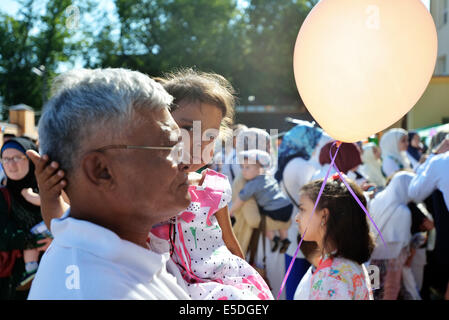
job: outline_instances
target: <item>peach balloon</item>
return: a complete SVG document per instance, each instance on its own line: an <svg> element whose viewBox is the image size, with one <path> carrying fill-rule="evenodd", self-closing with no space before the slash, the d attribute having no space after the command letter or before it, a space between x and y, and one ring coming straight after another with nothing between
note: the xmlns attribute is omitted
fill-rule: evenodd
<svg viewBox="0 0 449 320"><path fill-rule="evenodd" d="M343 142L354 142L362 140L390 126L402 118L417 102L424 92L432 76L436 62L438 41L434 22L429 12L420 0L322 0L311 11L299 31L294 52L294 71L297 88L308 110L321 127L332 137Z"/></svg>

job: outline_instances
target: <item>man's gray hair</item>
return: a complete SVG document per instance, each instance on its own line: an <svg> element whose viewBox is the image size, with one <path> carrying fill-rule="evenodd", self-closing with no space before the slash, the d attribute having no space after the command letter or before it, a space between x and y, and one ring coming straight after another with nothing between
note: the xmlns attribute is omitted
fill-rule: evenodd
<svg viewBox="0 0 449 320"><path fill-rule="evenodd" d="M83 143L88 139L99 134L104 134L105 129L110 131L110 135L128 129L135 111L151 109L155 110L168 109L173 99L164 89L161 85L142 73L121 68L109 69L81 69L69 71L57 77L53 83L51 99L45 104L42 116L39 122L39 138L41 155L48 154L51 160L58 161L62 169L69 173L80 159Z"/></svg>

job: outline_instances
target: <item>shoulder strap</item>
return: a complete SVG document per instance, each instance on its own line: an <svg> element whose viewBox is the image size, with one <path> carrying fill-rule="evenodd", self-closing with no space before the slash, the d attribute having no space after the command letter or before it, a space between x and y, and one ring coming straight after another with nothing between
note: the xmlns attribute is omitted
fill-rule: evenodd
<svg viewBox="0 0 449 320"><path fill-rule="evenodd" d="M255 229L253 229L252 235L250 241L249 248L250 256L248 262L250 265L254 265L255 257L257 253L258 243L260 237L262 239L263 251L263 261L262 259L264 269L266 269L266 247L265 242L266 220L266 215L261 214L261 220L259 226L259 228Z"/></svg>
<svg viewBox="0 0 449 320"><path fill-rule="evenodd" d="M4 197L8 207L8 214L12 213L11 212L11 198L9 192L6 187L1 187L0 189Z"/></svg>
<svg viewBox="0 0 449 320"><path fill-rule="evenodd" d="M235 174L233 168L233 164L236 158L236 154L234 154L232 158L230 165L229 163L230 169L230 171L233 182L235 178Z"/></svg>
<svg viewBox="0 0 449 320"><path fill-rule="evenodd" d="M232 164L228 165L230 166L230 171L233 182L235 178L235 176L234 172L232 168Z"/></svg>
<svg viewBox="0 0 449 320"><path fill-rule="evenodd" d="M248 263L251 265L253 265L255 260L255 256L257 252L258 242L260 230L259 228L252 229L252 231L251 236L248 248L248 252L250 253Z"/></svg>
<svg viewBox="0 0 449 320"><path fill-rule="evenodd" d="M260 233L262 241L263 247L263 265L265 271L266 269L266 246L265 241L266 241L265 237L266 225L266 215L261 215L260 229Z"/></svg>
<svg viewBox="0 0 449 320"><path fill-rule="evenodd" d="M285 192L286 190L287 195L289 198L292 204L297 208L299 208L299 204L295 201L289 192L283 180L281 181L283 182L281 182L284 187Z"/></svg>

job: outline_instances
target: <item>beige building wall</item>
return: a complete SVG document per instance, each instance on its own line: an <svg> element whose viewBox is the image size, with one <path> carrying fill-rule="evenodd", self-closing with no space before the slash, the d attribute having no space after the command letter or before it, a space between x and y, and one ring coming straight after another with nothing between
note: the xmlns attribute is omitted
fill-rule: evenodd
<svg viewBox="0 0 449 320"><path fill-rule="evenodd" d="M449 75L449 0L431 0L430 5L430 11L434 19L437 30L438 36L438 54L436 66L435 71L435 75Z"/></svg>
<svg viewBox="0 0 449 320"><path fill-rule="evenodd" d="M9 123L0 123L0 147L3 143L3 134L13 134L16 136L20 136L24 135L36 140L38 139L38 133L37 129L35 125L35 114L33 109L24 105L21 105L10 108L9 113Z"/></svg>
<svg viewBox="0 0 449 320"><path fill-rule="evenodd" d="M407 115L407 129L414 129L447 123L449 122L449 76L434 76L430 82L428 87L419 101Z"/></svg>

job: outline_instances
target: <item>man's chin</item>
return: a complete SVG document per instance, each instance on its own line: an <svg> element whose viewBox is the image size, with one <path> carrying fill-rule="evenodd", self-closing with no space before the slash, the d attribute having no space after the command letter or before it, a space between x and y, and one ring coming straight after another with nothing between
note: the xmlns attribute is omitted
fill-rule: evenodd
<svg viewBox="0 0 449 320"><path fill-rule="evenodd" d="M182 211L186 210L189 205L191 201L191 197L189 192L182 192L176 199L176 205L178 209L178 212L182 212Z"/></svg>
<svg viewBox="0 0 449 320"><path fill-rule="evenodd" d="M188 191L185 195L184 200L183 198L183 203L182 205L185 210L189 205L191 201L191 197L189 192Z"/></svg>

